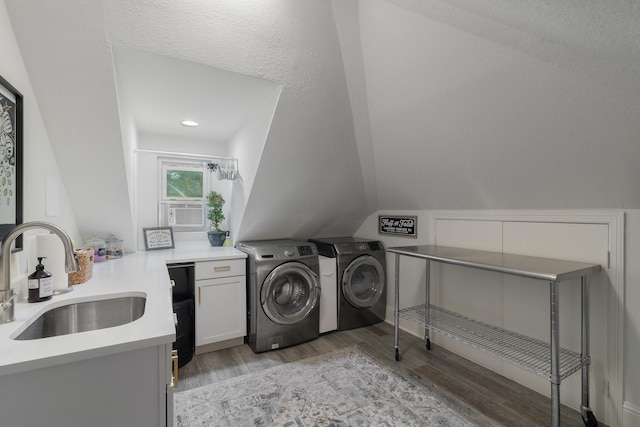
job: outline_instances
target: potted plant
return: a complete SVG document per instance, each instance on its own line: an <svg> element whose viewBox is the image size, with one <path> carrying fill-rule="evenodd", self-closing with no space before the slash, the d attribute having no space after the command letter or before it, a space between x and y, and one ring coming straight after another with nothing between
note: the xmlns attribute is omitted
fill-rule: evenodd
<svg viewBox="0 0 640 427"><path fill-rule="evenodd" d="M221 194L214 191L211 191L207 197L208 203L208 212L207 217L211 224L212 230L208 232L208 238L211 246L223 246L226 238L227 232L220 229L220 225L225 218L222 209L224 205L225 201Z"/></svg>

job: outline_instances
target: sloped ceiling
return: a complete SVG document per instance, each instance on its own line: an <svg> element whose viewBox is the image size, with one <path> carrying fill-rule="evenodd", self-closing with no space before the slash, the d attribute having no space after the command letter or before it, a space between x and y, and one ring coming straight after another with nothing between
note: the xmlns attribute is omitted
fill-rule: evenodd
<svg viewBox="0 0 640 427"><path fill-rule="evenodd" d="M134 49L112 45L119 95L122 91L126 96L128 107L132 112L137 130L141 133L147 133L170 136L195 138L204 141L229 141L253 114L264 86L272 83L262 80L196 63ZM195 127L184 127L180 121L190 119L200 123Z"/></svg>
<svg viewBox="0 0 640 427"><path fill-rule="evenodd" d="M70 103L60 104L70 92L86 97L94 93L106 93L110 96L91 97L92 102L104 104L117 113L111 44L206 65L217 69L271 81L283 87L251 189L245 189L246 207L237 238L304 237L320 233L350 234L372 210L366 204L340 52L329 3L324 1L302 2L287 1L278 3L225 1L176 3L172 1L135 2L115 0L88 3L80 1L51 2L32 0L25 2L7 2L16 33L46 123L58 122L66 125L50 128L51 140L64 147L69 139L75 106ZM61 169L68 171L67 183L82 231L104 227L110 217L117 217L119 227L107 230L124 233L125 241L135 236L125 195L128 191L126 183L115 180L109 185L120 196L104 198L102 194L87 194L80 196L72 177L118 163L115 171L124 181L123 160L114 158L127 156L118 140L99 138L82 138L85 149L81 157L78 149L73 156L61 147ZM93 118L93 126L83 126L85 136L93 135L99 126L117 133L120 126L117 115ZM109 81L93 80L93 76L84 74L92 65L111 77ZM113 156L93 155L92 144L102 144ZM105 212L92 213L87 206L104 206ZM96 108L86 108L82 115L90 115ZM179 87L181 79L176 77L175 85ZM54 75L60 80L53 82L50 75ZM42 57L41 51L53 52ZM182 76L185 81L194 76Z"/></svg>
<svg viewBox="0 0 640 427"><path fill-rule="evenodd" d="M246 238L295 237L352 233L364 217L377 209L640 208L640 169L635 164L640 155L640 90L639 5L626 1L561 1L393 0L235 1L231 0L178 2L166 0L85 2L80 0L5 0L61 169L68 171L65 180L82 228L110 221L106 216L92 219L84 205L102 206L115 218L129 211L122 162L110 43L194 62L274 82L283 87L241 225ZM102 169L117 173L107 194L92 196L87 187L73 182L76 176Z"/></svg>
<svg viewBox="0 0 640 427"><path fill-rule="evenodd" d="M378 193L380 209L422 209L637 208L640 204L638 159L640 155L639 63L638 7L628 2L586 2L549 2L537 1L513 2L375 0L359 2L360 38Z"/></svg>
<svg viewBox="0 0 640 427"><path fill-rule="evenodd" d="M59 168L65 186L78 224L78 228L84 239L115 233L128 244L134 240L133 228L126 176L111 51L105 37L104 15L97 2L72 1L52 2L42 1L6 2L12 24L34 92L37 99L25 99L24 103L38 103ZM25 135L25 144L29 144L29 135ZM38 172L26 170L25 174Z"/></svg>

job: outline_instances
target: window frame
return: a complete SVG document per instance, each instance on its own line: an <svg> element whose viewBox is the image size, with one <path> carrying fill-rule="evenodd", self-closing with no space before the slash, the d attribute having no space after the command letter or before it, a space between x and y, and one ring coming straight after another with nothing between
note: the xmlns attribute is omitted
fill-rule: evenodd
<svg viewBox="0 0 640 427"><path fill-rule="evenodd" d="M198 232L208 230L208 222L206 217L206 213L208 208L207 201L207 196L211 190L211 178L206 161L166 157L160 157L158 160L158 197L157 201L158 215L158 226L171 226L174 232ZM167 197L167 170L202 171L202 197ZM196 226L172 225L169 222L169 216L166 211L172 204L201 205L203 212L203 223L201 227Z"/></svg>

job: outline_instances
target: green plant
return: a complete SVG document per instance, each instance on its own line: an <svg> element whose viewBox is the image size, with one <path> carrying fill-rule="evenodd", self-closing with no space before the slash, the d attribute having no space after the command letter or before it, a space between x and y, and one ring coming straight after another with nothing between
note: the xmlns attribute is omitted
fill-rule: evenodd
<svg viewBox="0 0 640 427"><path fill-rule="evenodd" d="M207 216L213 228L218 232L222 231L219 227L220 223L225 219L225 217L222 211L225 201L221 194L214 191L211 191L207 197L208 203L208 212Z"/></svg>

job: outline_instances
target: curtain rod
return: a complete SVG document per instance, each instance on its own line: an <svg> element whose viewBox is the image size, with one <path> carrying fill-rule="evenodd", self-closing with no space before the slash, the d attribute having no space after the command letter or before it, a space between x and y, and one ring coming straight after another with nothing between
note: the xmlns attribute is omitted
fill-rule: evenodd
<svg viewBox="0 0 640 427"><path fill-rule="evenodd" d="M233 160L235 161L238 160L232 157L224 156L208 155L196 154L184 153L165 151L154 150L142 149L134 149L134 153L146 153L163 155L168 156L173 156L195 158L199 158L207 160Z"/></svg>

